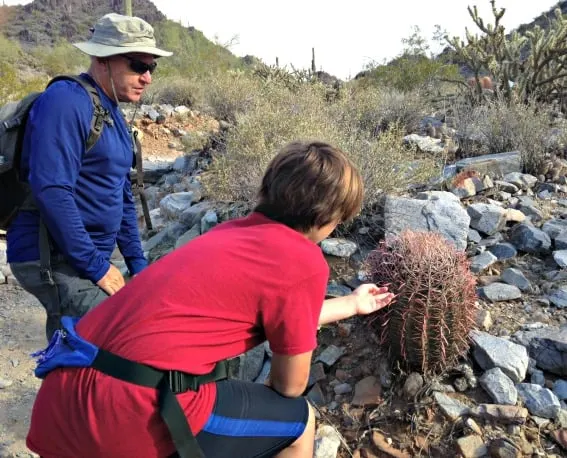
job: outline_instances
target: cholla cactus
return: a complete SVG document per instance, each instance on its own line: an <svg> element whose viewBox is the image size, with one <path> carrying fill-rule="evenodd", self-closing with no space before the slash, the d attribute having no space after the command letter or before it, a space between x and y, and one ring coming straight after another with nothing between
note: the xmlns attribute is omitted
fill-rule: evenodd
<svg viewBox="0 0 567 458"><path fill-rule="evenodd" d="M539 101L545 102L562 101L566 94L565 89L567 81L567 48L565 44L567 39L567 20L563 18L560 8L556 8L546 31L537 25L523 35L516 31L507 36L500 22L505 12L504 8L496 9L495 0L491 0L494 24L486 24L480 17L476 6L467 8L470 16L483 34L482 36L474 35L466 29L466 44L456 36L447 41L456 52L472 69L477 83L475 89L477 100L482 100L483 93L480 81L481 73L487 72L492 76L494 83L494 92L508 100L517 97L523 102L532 97Z"/></svg>
<svg viewBox="0 0 567 458"><path fill-rule="evenodd" d="M378 313L372 324L377 323L381 342L388 350L392 364L398 363L406 369L420 371L424 374L436 374L455 364L469 349L469 331L474 327L476 310L476 281L469 269L469 263L464 253L459 251L438 233L406 231L399 235L382 243L368 256L367 269L373 281L379 285L388 283L391 291L398 295L394 303Z"/></svg>

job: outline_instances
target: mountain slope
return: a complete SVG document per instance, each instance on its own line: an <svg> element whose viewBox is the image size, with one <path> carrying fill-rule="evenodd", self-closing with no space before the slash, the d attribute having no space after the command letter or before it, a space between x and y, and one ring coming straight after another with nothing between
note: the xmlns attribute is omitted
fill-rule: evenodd
<svg viewBox="0 0 567 458"><path fill-rule="evenodd" d="M123 13L123 0L36 0L26 5L9 7L0 7L0 33L12 42L17 42L22 49L30 55L38 56L51 55L55 65L49 67L60 67L59 62L79 58L74 48L70 48L69 43L88 39L91 34L90 30L99 18L110 12ZM234 55L226 48L208 40L203 33L193 27L185 27L178 23L167 19L150 0L132 0L133 14L146 20L154 27L158 46L173 51L174 56L160 65L162 75L169 74L189 74L214 69L239 68L246 66L246 61Z"/></svg>
<svg viewBox="0 0 567 458"><path fill-rule="evenodd" d="M91 35L89 30L102 15L112 12L123 13L122 0L36 0L29 4L15 7L9 22L0 26L0 30L9 38L18 40L23 46L36 45L44 45L51 46L61 40L70 41L78 41L86 39ZM141 17L154 25L166 20L165 16L148 0L133 0L133 10L137 16Z"/></svg>

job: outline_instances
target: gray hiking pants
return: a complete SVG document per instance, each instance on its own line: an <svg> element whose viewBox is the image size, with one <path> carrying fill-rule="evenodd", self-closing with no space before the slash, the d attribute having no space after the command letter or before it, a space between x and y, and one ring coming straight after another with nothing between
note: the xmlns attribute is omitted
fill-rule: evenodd
<svg viewBox="0 0 567 458"><path fill-rule="evenodd" d="M59 257L53 257L51 261L53 276L57 289L60 305L60 314L69 316L81 317L109 296L91 280L80 278L77 272L65 261ZM30 261L29 262L11 263L10 267L14 276L25 290L33 295L41 302L47 313L46 328L46 336L49 341L59 325L59 318L51 316L57 305L53 303L53 294L50 294L51 285L42 279L40 275L40 261Z"/></svg>

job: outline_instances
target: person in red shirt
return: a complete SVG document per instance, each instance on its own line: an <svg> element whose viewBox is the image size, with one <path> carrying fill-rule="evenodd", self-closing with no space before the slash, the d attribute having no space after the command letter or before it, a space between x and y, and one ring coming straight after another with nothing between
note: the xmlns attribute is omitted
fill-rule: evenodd
<svg viewBox="0 0 567 458"><path fill-rule="evenodd" d="M312 458L315 429L315 414L303 394L306 389L318 326L358 314L369 314L387 305L394 296L383 287L365 283L347 297L324 300L330 270L318 245L340 223L352 219L360 210L363 193L362 178L343 151L323 142L292 142L276 155L265 172L254 211L247 216L225 222L150 265L115 294L78 320L75 331L82 339L112 354L164 371L173 370L191 374L209 374L218 362L235 357L267 340L273 352L269 382L263 385L230 379L208 382L194 390L190 389L175 396L205 458L292 457ZM158 390L124 381L90 367L57 367L44 378L33 407L27 447L45 458L121 458L128 457L147 458L179 456L168 427L160 415Z"/></svg>

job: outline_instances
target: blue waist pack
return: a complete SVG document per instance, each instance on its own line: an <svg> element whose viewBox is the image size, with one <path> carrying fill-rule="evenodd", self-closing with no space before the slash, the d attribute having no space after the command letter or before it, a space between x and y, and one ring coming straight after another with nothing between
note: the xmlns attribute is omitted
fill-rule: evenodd
<svg viewBox="0 0 567 458"><path fill-rule="evenodd" d="M99 351L98 347L88 342L80 337L75 330L75 326L79 319L74 317L64 316L61 319L62 329L59 329L55 332L46 348L31 355L32 357L37 358L37 365L34 372L36 377L43 379L51 370L61 367L90 367L95 359Z"/></svg>

